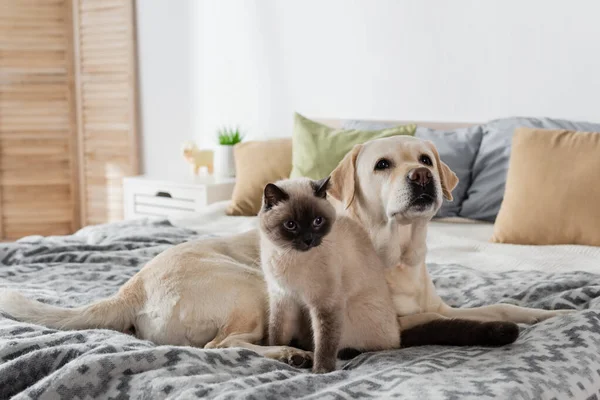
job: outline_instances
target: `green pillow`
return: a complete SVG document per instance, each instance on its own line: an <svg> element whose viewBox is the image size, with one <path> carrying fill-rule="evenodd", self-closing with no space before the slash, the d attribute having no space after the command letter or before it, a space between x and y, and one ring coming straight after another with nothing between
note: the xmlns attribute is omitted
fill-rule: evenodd
<svg viewBox="0 0 600 400"><path fill-rule="evenodd" d="M416 125L407 125L373 131L335 129L308 119L296 112L293 132L292 151L292 165L291 178L302 177L308 177L312 179L320 179L329 175L343 158L352 148L355 144L359 144L374 139L398 135L415 135Z"/></svg>

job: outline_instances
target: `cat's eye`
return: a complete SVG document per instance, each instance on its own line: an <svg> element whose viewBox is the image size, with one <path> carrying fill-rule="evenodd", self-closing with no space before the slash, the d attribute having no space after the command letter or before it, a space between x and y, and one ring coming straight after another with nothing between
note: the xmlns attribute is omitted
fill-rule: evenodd
<svg viewBox="0 0 600 400"><path fill-rule="evenodd" d="M379 170L383 170L388 169L390 168L392 164L389 160L384 158L377 161L377 162L374 169L377 171Z"/></svg>
<svg viewBox="0 0 600 400"><path fill-rule="evenodd" d="M315 227L319 227L323 225L324 221L325 221L323 217L317 216L313 221L313 226Z"/></svg>
<svg viewBox="0 0 600 400"><path fill-rule="evenodd" d="M295 221L293 221L289 220L284 223L284 226L287 230L292 231L296 229L297 225Z"/></svg>
<svg viewBox="0 0 600 400"><path fill-rule="evenodd" d="M430 166L434 165L433 164L431 159L428 155L424 155L424 154L419 157L419 162L420 162L425 165Z"/></svg>

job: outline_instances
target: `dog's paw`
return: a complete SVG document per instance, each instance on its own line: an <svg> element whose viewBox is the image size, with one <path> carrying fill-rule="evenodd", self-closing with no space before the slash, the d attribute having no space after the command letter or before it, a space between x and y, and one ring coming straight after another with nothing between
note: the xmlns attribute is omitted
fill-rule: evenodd
<svg viewBox="0 0 600 400"><path fill-rule="evenodd" d="M284 347L279 347L265 354L266 357L285 363L293 367L300 368L311 368L313 365L313 353L308 351L301 350L296 348L283 346Z"/></svg>
<svg viewBox="0 0 600 400"><path fill-rule="evenodd" d="M538 314L532 317L528 322L529 324L533 324L544 321L551 318L571 314L576 312L579 310L569 309L561 309L559 310L540 310Z"/></svg>
<svg viewBox="0 0 600 400"><path fill-rule="evenodd" d="M205 344L203 348L206 349L215 349L220 348L219 346L219 342L214 340Z"/></svg>

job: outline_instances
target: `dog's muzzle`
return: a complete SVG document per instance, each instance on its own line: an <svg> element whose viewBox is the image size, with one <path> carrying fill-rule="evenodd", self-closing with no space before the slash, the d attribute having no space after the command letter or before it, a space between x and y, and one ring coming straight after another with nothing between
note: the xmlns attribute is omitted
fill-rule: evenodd
<svg viewBox="0 0 600 400"><path fill-rule="evenodd" d="M409 171L406 178L410 188L411 188L411 195L410 206L412 207L425 208L435 203L436 197L436 189L434 183L433 174L427 168L419 167Z"/></svg>

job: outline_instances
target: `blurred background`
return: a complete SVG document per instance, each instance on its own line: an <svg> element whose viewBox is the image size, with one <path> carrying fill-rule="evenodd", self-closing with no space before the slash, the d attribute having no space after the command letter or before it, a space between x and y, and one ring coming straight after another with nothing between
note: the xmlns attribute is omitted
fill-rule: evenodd
<svg viewBox="0 0 600 400"><path fill-rule="evenodd" d="M597 22L600 4L593 0L562 1L558 0L454 0L204 0L147 1L137 3L141 102L144 137L152 141L144 144L145 169L164 168L151 160L164 156L164 151L177 145L173 134L183 139L192 133L201 146L213 144L215 129L223 124L241 124L252 138L290 136L294 110L315 118L355 118L364 119L475 122L515 115L544 116L584 120L598 120L598 105L596 93L600 92L600 26Z"/></svg>
<svg viewBox="0 0 600 400"><path fill-rule="evenodd" d="M135 175L171 175L188 173L189 167L181 156L181 143L193 139L201 149L217 145L216 130L225 125L241 126L248 139L290 136L294 110L315 118L335 118L475 122L503 116L521 115L598 120L600 45L600 3L593 0L562 1L556 0L455 0L284 0L0 0L0 238L9 239L31 234L65 234L89 224L120 220L123 215L123 177Z"/></svg>

